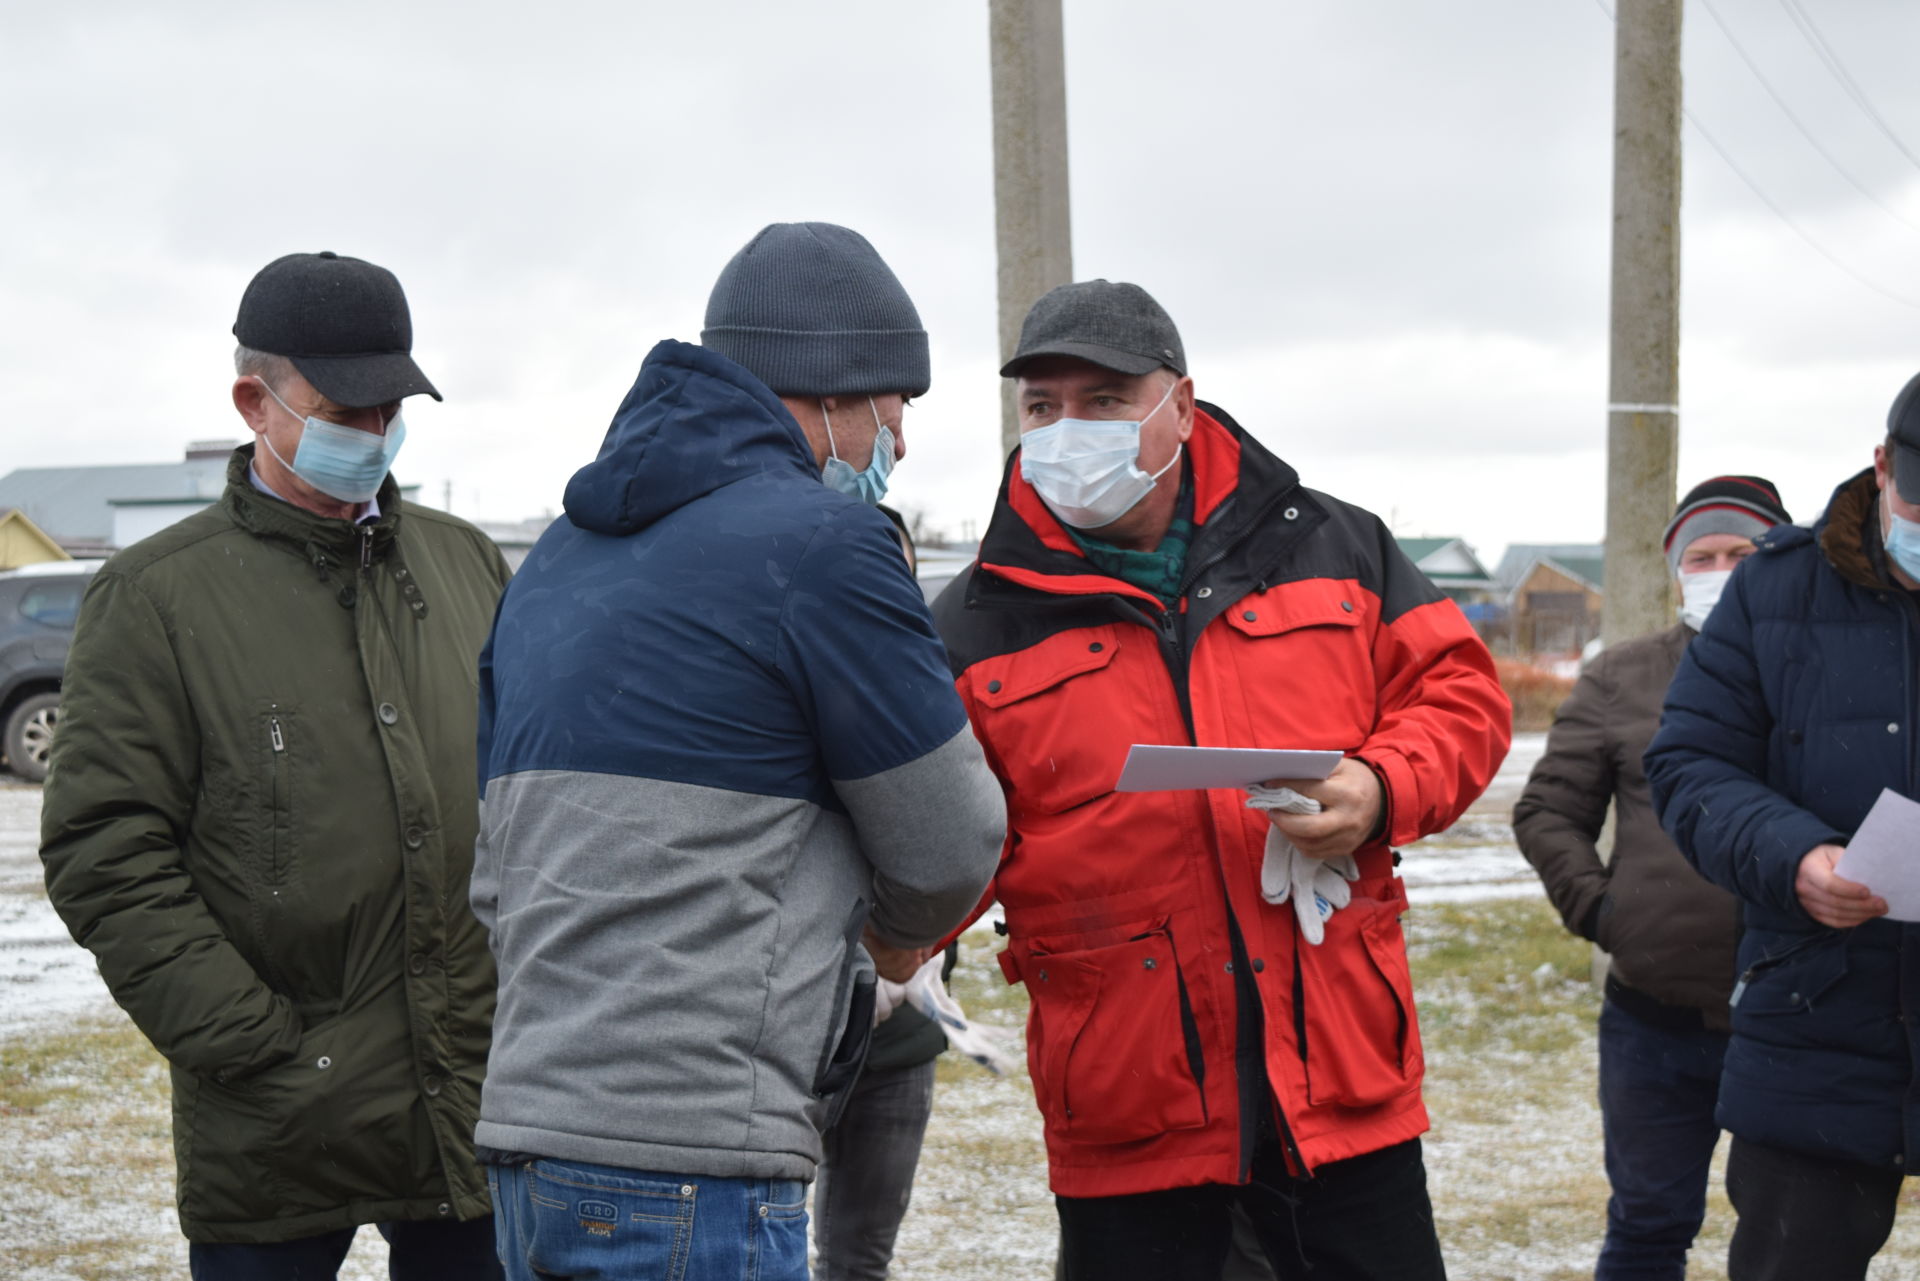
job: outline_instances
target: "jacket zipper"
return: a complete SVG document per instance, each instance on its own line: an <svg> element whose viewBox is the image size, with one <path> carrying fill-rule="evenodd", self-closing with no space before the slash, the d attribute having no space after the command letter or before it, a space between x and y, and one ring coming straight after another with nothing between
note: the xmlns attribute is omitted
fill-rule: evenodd
<svg viewBox="0 0 1920 1281"><path fill-rule="evenodd" d="M1234 980L1235 1002L1235 1067L1240 1119L1240 1179L1249 1180L1258 1131L1250 1104L1270 1106L1284 1151L1303 1179L1311 1177L1276 1091L1272 1089L1266 1066L1266 1015L1250 965L1250 955L1229 895L1225 905ZM1164 609L1155 621L1162 661L1174 685L1189 743L1197 743L1190 693L1190 656L1183 634L1182 617L1170 609ZM1240 1049L1241 1019L1239 1008L1243 1001L1250 1001L1259 1032L1255 1048L1261 1098L1249 1098L1249 1091L1238 1086L1243 1079ZM1199 571L1200 575L1225 558L1225 550ZM1184 580L1180 594L1183 600L1197 574Z"/></svg>
<svg viewBox="0 0 1920 1281"><path fill-rule="evenodd" d="M361 528L361 545L360 568L362 577L368 577L371 572L371 560L373 536L373 528L364 524Z"/></svg>

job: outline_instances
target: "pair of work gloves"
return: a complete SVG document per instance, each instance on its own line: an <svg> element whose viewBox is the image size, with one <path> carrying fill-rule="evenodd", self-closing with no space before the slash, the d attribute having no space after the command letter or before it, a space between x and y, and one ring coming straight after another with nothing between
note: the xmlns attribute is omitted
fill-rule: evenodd
<svg viewBox="0 0 1920 1281"><path fill-rule="evenodd" d="M1326 919L1351 902L1351 883L1359 878L1358 866L1350 854L1320 860L1301 853L1277 827L1268 826L1261 876L1261 892L1265 901L1277 905L1292 902L1304 938L1315 947L1324 941ZM1272 788L1257 784L1249 786L1247 806L1267 814L1276 811L1308 815L1323 810L1320 802L1284 787Z"/></svg>
<svg viewBox="0 0 1920 1281"><path fill-rule="evenodd" d="M908 981L899 984L880 977L876 984L875 1025L887 1020L904 1004L918 1010L942 1029L950 1048L998 1075L1011 1072L1017 1064L1009 1049L1011 1031L972 1021L946 988L942 979L945 953L936 951Z"/></svg>

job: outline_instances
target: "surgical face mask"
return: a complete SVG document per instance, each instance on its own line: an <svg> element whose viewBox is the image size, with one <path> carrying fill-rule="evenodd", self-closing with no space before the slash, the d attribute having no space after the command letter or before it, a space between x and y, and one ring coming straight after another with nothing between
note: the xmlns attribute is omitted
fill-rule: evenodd
<svg viewBox="0 0 1920 1281"><path fill-rule="evenodd" d="M830 456L822 466L822 480L829 488L856 498L870 506L879 504L887 493L888 479L894 463L896 443L893 433L880 419L872 398L868 397L870 408L877 426L869 464L864 470L857 471L847 462L838 457L831 427L830 416L823 401L821 407L829 438Z"/></svg>
<svg viewBox="0 0 1920 1281"><path fill-rule="evenodd" d="M397 411L382 436L309 416L304 418L301 440L291 463L279 454L264 431L260 435L269 452L296 477L320 493L344 502L365 502L375 496L405 438L406 428ZM263 379L260 384L292 416L299 417Z"/></svg>
<svg viewBox="0 0 1920 1281"><path fill-rule="evenodd" d="M1884 540L1887 553L1897 566L1911 578L1920 581L1920 524L1903 518L1893 511L1889 503L1887 510L1889 525Z"/></svg>
<svg viewBox="0 0 1920 1281"><path fill-rule="evenodd" d="M1719 600L1731 575L1731 570L1685 573L1680 576L1682 602L1680 613L1681 620L1697 632L1703 629L1706 619Z"/></svg>
<svg viewBox="0 0 1920 1281"><path fill-rule="evenodd" d="M1165 466L1150 475L1139 469L1138 460L1142 427L1169 401L1177 381L1141 421L1063 419L1021 435L1021 473L1060 520L1074 528L1092 530L1111 524L1134 508L1181 456L1181 446Z"/></svg>

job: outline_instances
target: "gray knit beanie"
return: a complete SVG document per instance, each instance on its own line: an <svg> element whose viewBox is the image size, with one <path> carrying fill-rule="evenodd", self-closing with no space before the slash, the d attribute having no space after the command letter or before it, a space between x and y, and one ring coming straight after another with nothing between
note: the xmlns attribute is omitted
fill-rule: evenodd
<svg viewBox="0 0 1920 1281"><path fill-rule="evenodd" d="M924 395L930 384L929 345L916 308L895 276L864 236L828 222L772 223L750 240L721 271L709 298L701 344L745 367L779 396L826 396L883 394Z"/></svg>

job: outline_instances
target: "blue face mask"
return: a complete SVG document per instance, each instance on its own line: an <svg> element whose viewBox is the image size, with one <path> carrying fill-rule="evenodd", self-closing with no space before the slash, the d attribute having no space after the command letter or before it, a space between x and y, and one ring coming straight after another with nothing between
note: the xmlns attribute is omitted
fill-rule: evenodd
<svg viewBox="0 0 1920 1281"><path fill-rule="evenodd" d="M260 436L270 453L296 477L320 493L344 502L364 503L375 496L403 442L407 431L398 412L387 423L384 437L310 416L305 417L300 443L291 463L279 454L264 431ZM261 384L290 415L298 417L263 379Z"/></svg>
<svg viewBox="0 0 1920 1281"><path fill-rule="evenodd" d="M1920 580L1920 524L1903 518L1893 511L1888 504L1889 527L1884 538L1886 551L1895 564L1912 579Z"/></svg>
<svg viewBox="0 0 1920 1281"><path fill-rule="evenodd" d="M880 504L887 492L889 476L895 460L895 439L890 429L880 420L872 398L867 397L877 427L868 468L857 472L849 463L839 458L834 443L829 414L823 402L821 406L829 440L830 456L822 466L822 481L830 488L853 497L871 506Z"/></svg>

